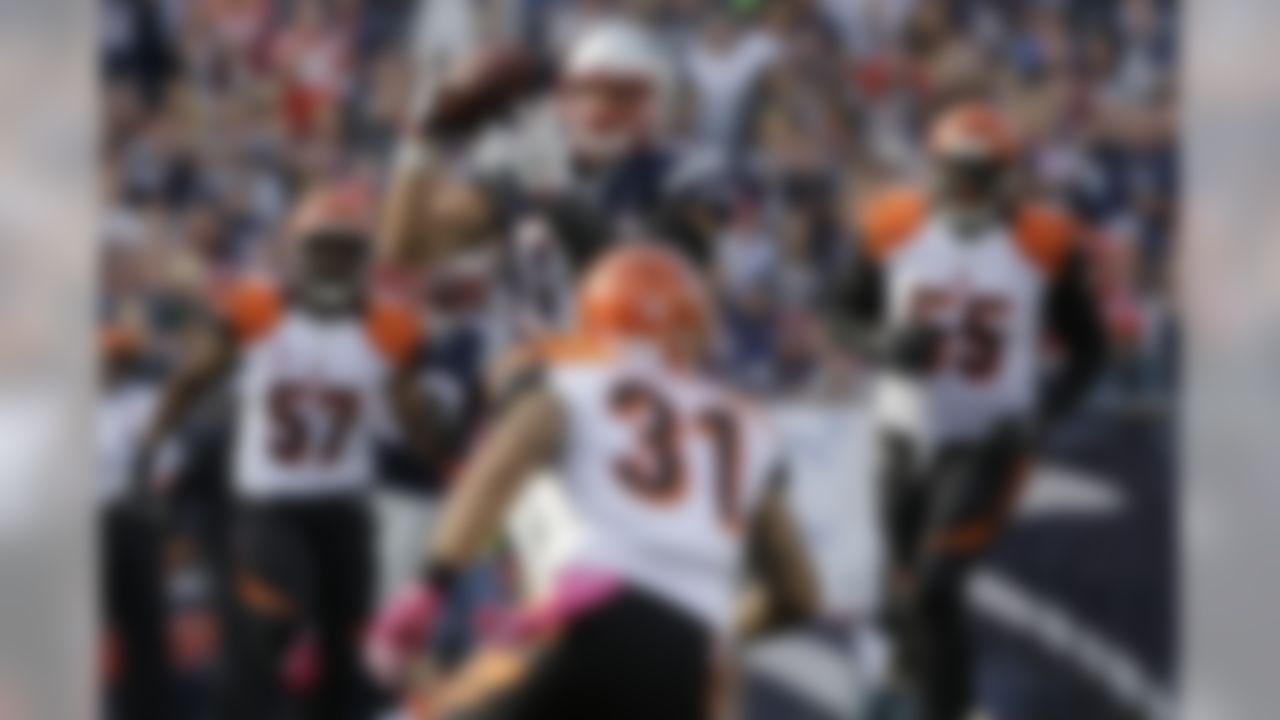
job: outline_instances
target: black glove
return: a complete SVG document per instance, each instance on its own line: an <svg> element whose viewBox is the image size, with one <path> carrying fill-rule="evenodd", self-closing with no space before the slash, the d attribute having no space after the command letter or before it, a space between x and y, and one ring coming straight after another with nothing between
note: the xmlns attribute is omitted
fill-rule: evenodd
<svg viewBox="0 0 1280 720"><path fill-rule="evenodd" d="M935 369L941 358L945 337L943 331L936 326L924 324L916 324L887 333L883 340L878 355L884 368L915 376L925 375Z"/></svg>

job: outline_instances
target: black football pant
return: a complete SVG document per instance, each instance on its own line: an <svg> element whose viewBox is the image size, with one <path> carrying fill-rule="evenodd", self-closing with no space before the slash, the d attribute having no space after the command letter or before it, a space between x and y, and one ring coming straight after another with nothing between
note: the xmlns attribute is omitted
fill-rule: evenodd
<svg viewBox="0 0 1280 720"><path fill-rule="evenodd" d="M164 600L162 562L163 540L160 528L144 516L122 504L110 507L101 515L100 542L105 628L116 637L120 650L122 674L112 692L115 717L125 720L167 720L172 717L172 685L165 640L166 608Z"/></svg>
<svg viewBox="0 0 1280 720"><path fill-rule="evenodd" d="M982 441L943 448L930 459L923 459L910 437L888 432L883 438L880 478L883 526L890 554L887 604L897 655L897 672L920 693L927 720L959 720L966 717L972 704L973 658L964 591L971 568L1001 529L1022 481L1027 449L1016 433L1001 428Z"/></svg>
<svg viewBox="0 0 1280 720"><path fill-rule="evenodd" d="M512 689L474 709L453 716L448 720L707 720L712 696L712 637L702 624L661 600L631 588L570 624L558 639L536 659L524 678Z"/></svg>
<svg viewBox="0 0 1280 720"><path fill-rule="evenodd" d="M268 720L302 718L318 720L354 720L373 717L373 692L361 666L360 636L370 612L375 579L373 523L365 497L346 497L246 502L237 509L233 563L239 610L231 644L231 682L229 704L235 720ZM285 667L303 632L312 633L319 675L304 698L297 698L285 681Z"/></svg>

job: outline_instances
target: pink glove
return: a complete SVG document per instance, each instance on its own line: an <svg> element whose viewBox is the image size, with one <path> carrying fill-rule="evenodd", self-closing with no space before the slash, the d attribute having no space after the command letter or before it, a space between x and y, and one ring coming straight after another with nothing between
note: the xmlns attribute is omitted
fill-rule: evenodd
<svg viewBox="0 0 1280 720"><path fill-rule="evenodd" d="M435 590L423 584L416 583L398 594L374 619L366 639L364 651L367 668L375 679L386 685L396 685L401 681L411 661L420 651L442 610L442 603Z"/></svg>

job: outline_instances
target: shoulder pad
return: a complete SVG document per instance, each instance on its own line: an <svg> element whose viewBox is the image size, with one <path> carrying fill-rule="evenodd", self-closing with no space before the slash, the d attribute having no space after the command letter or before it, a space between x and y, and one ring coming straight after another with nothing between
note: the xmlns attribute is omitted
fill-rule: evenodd
<svg viewBox="0 0 1280 720"><path fill-rule="evenodd" d="M1076 235L1076 224L1064 212L1044 204L1031 204L1019 209L1014 221L1014 234L1017 245L1029 261L1049 276L1057 275L1069 255Z"/></svg>
<svg viewBox="0 0 1280 720"><path fill-rule="evenodd" d="M884 262L906 242L923 223L927 215L927 203L923 193L906 187L879 192L858 208L856 222L866 254L877 262Z"/></svg>
<svg viewBox="0 0 1280 720"><path fill-rule="evenodd" d="M261 279L252 279L238 281L221 298L219 304L220 313L239 341L251 342L264 336L276 326L283 314L283 303L278 288L273 284Z"/></svg>

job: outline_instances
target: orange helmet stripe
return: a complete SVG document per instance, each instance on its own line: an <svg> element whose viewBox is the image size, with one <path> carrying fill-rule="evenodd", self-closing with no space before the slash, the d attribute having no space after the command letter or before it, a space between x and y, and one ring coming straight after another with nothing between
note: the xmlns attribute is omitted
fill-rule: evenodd
<svg viewBox="0 0 1280 720"><path fill-rule="evenodd" d="M967 102L949 108L935 122L930 132L929 143L931 151L937 156L950 157L967 155L984 157L1001 161L1011 161L1018 151L1017 135L1012 125L1001 112L992 106L978 102Z"/></svg>
<svg viewBox="0 0 1280 720"><path fill-rule="evenodd" d="M296 240L320 230L349 230L361 237L369 237L373 228L373 200L367 187L362 183L344 182L322 186L306 194L298 204L289 223L289 235Z"/></svg>

